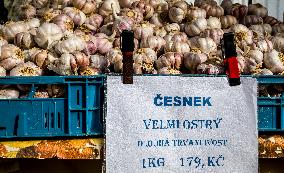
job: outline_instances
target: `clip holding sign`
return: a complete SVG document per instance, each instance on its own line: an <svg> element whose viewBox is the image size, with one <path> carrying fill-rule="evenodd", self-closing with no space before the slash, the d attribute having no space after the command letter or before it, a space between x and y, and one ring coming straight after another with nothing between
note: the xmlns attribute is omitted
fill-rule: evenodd
<svg viewBox="0 0 284 173"><path fill-rule="evenodd" d="M123 84L133 84L133 75L134 71L133 66L134 60L133 60L134 42L134 31L124 30L123 31L121 34L120 41L121 49L123 56Z"/></svg>
<svg viewBox="0 0 284 173"><path fill-rule="evenodd" d="M227 76L228 76L229 84L231 86L241 85L240 78L240 70L239 70L237 57L236 46L234 42L234 33L230 32L231 33L225 33L223 36L222 43L222 47L223 57L225 53L224 62L224 64Z"/></svg>

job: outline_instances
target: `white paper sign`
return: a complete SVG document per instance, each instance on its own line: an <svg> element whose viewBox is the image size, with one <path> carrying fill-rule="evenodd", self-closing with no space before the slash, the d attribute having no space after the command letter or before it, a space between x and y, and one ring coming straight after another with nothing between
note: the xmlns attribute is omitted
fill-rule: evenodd
<svg viewBox="0 0 284 173"><path fill-rule="evenodd" d="M241 86L229 87L226 77L189 77L167 76L140 76L134 77L134 85L123 85L120 76L109 76L107 79L107 106L106 129L106 169L107 173L189 173L200 172L207 173L211 172L222 173L258 173L258 167L257 97L257 83L256 79L250 78L241 78Z"/></svg>

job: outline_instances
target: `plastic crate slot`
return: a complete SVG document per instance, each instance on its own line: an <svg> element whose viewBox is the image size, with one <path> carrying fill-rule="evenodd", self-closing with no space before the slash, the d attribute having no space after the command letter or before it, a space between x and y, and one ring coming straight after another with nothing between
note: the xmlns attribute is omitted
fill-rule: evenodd
<svg viewBox="0 0 284 173"><path fill-rule="evenodd" d="M18 114L15 118L15 121L13 133L14 136L17 136L18 129L19 127L19 115Z"/></svg>
<svg viewBox="0 0 284 173"><path fill-rule="evenodd" d="M54 113L51 113L51 128L54 128L55 124L55 122Z"/></svg>
<svg viewBox="0 0 284 173"><path fill-rule="evenodd" d="M80 112L78 112L77 119L77 127L80 128L81 126L81 119Z"/></svg>
<svg viewBox="0 0 284 173"><path fill-rule="evenodd" d="M80 105L80 90L77 90L77 105Z"/></svg>
<svg viewBox="0 0 284 173"><path fill-rule="evenodd" d="M57 120L57 124L58 122L57 126L60 130L61 126L61 121L60 112L58 112L58 113L57 117L58 115Z"/></svg>
<svg viewBox="0 0 284 173"><path fill-rule="evenodd" d="M44 127L47 128L48 128L48 115L49 114L45 113L44 118Z"/></svg>
<svg viewBox="0 0 284 173"><path fill-rule="evenodd" d="M84 78L66 78L65 81L68 82L84 82L87 80Z"/></svg>

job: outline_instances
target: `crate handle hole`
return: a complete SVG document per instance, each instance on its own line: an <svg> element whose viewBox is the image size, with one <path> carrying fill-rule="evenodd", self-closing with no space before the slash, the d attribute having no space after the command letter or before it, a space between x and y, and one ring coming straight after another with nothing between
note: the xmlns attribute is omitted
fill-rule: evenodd
<svg viewBox="0 0 284 173"><path fill-rule="evenodd" d="M44 118L44 127L47 128L48 126L48 117L47 113L45 113Z"/></svg>
<svg viewBox="0 0 284 173"><path fill-rule="evenodd" d="M54 128L55 124L55 122L54 113L51 113L51 128Z"/></svg>
<svg viewBox="0 0 284 173"><path fill-rule="evenodd" d="M57 120L58 124L58 128L61 128L61 121L60 116L60 112L58 112L58 120L57 118L58 122Z"/></svg>
<svg viewBox="0 0 284 173"><path fill-rule="evenodd" d="M77 90L77 105L80 105L80 90Z"/></svg>

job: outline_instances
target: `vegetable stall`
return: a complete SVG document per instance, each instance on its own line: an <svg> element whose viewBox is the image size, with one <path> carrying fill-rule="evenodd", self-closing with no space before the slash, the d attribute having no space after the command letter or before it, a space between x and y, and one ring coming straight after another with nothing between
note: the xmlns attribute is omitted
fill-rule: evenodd
<svg viewBox="0 0 284 173"><path fill-rule="evenodd" d="M78 76L94 76L103 74L121 74L123 70L123 57L120 47L120 35L123 30L133 30L135 46L133 57L134 74L140 75L144 74L179 75L183 74L200 75L225 75L225 70L221 43L224 33L233 32L235 36L235 43L237 47L237 54L238 66L242 75L264 76L271 81L276 80L281 81L284 73L284 21L269 15L268 8L258 3L250 4L242 4L227 0L218 3L214 0L196 0L192 3L182 0L171 0L167 1L151 0L138 1L134 0L26 0L5 0L4 4L8 12L8 21L4 19L0 29L0 73L1 79L8 78L14 79L24 77L70 76L70 78ZM14 83L6 84L2 82L0 88L0 98L4 100L8 99L58 99L64 97L64 89L59 85L48 83L39 87L30 87L31 83L18 84ZM266 134L259 137L259 157L283 157L283 136L279 135L275 136ZM280 99L284 90L283 82L259 84L259 97L265 99ZM1 142L0 147L0 157L34 157L38 159L38 155L20 155L14 153L9 156L9 149L21 150L22 148L12 142ZM86 141L83 145L98 146L101 151L103 138L91 141ZM276 133L281 118L277 118L274 125L263 125L263 128L267 128ZM27 146L29 147L39 148L47 143L37 141ZM260 120L267 121L266 117L276 112L279 114L278 108L272 107L273 113L269 112ZM61 155L57 153L43 155L47 158L53 157L66 158ZM34 95L30 98L31 88L34 88ZM102 158L97 155L90 158Z"/></svg>

